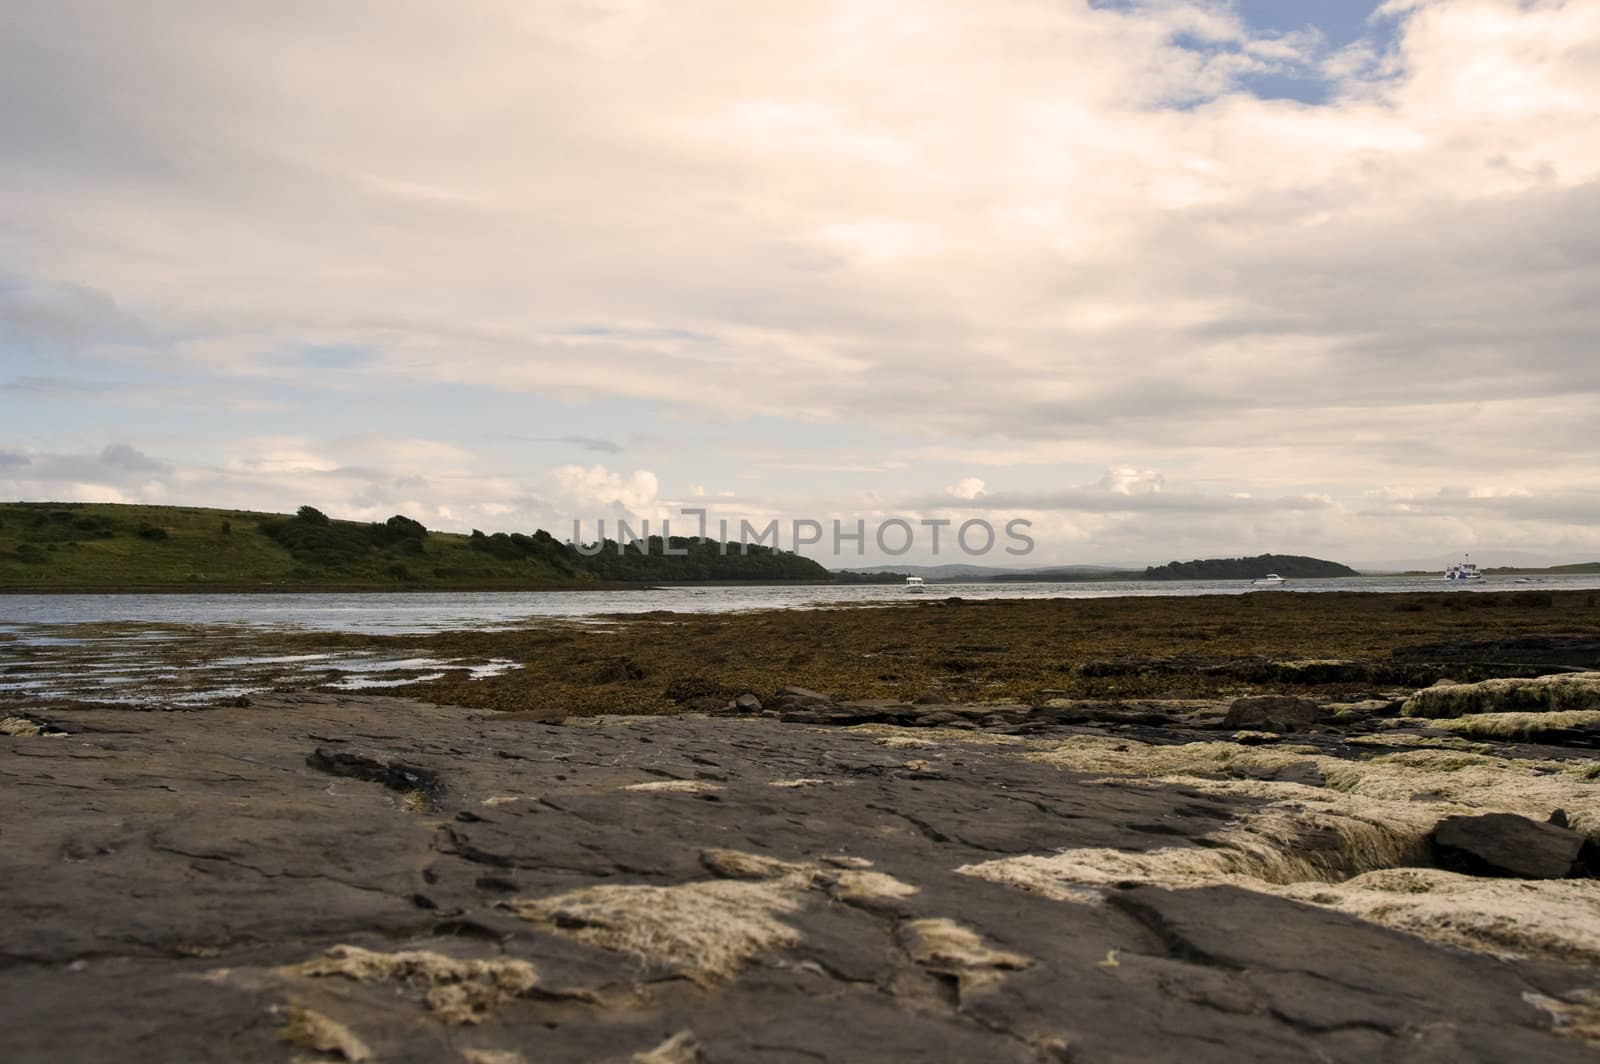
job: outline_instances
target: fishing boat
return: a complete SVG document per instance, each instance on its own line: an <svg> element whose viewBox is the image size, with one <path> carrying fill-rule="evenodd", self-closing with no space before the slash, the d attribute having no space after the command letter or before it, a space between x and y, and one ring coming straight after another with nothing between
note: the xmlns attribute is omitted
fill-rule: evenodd
<svg viewBox="0 0 1600 1064"><path fill-rule="evenodd" d="M1478 569L1476 564L1469 561L1470 555L1464 557L1463 562L1451 564L1446 569L1443 578L1448 581L1470 581L1483 579L1483 575Z"/></svg>
<svg viewBox="0 0 1600 1064"><path fill-rule="evenodd" d="M926 591L924 578L917 576L907 576L905 586L905 591L911 593L923 593Z"/></svg>
<svg viewBox="0 0 1600 1064"><path fill-rule="evenodd" d="M1269 573L1263 577L1253 580L1251 586L1256 587L1271 587L1282 586L1287 582L1285 578L1280 575Z"/></svg>

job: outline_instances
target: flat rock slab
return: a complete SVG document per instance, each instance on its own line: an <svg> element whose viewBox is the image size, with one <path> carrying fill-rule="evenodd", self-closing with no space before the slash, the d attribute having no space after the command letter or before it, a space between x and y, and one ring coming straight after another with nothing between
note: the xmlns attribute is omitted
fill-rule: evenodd
<svg viewBox="0 0 1600 1064"><path fill-rule="evenodd" d="M601 718L562 725L388 698L299 696L232 708L167 713L90 710L55 713L70 734L0 735L0 1028L7 1062L97 1061L627 1061L661 1047L662 1061L1589 1060L1584 1044L1553 1032L1551 1013L1530 1003L1600 983L1594 971L1462 954L1321 909L1232 888L1110 888L1103 903L1061 902L956 872L966 864L1069 847L1144 849L1199 844L1249 810L1247 801L1179 787L1089 780L1021 757L1016 739L721 718Z"/></svg>
<svg viewBox="0 0 1600 1064"><path fill-rule="evenodd" d="M1556 879L1589 874L1589 870L1578 863L1586 841L1583 835L1564 826L1538 822L1506 812L1472 816L1452 816L1440 820L1429 839L1439 866L1467 874L1532 879Z"/></svg>

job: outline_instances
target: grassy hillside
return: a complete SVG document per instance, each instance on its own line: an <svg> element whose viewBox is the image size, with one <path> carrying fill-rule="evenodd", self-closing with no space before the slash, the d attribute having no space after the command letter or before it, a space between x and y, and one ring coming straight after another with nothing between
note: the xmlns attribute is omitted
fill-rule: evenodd
<svg viewBox="0 0 1600 1064"><path fill-rule="evenodd" d="M748 556L720 554L716 544L693 544L675 539L674 546L692 546L691 558L662 558L658 541L650 558L632 549L619 559L613 544L600 556L587 559L545 533L473 535L432 532L399 514L384 523L336 521L308 507L293 516L234 510L110 504L0 503L0 588L13 590L100 589L492 589L601 587L612 581L775 580L828 580L828 572L807 559L754 547Z"/></svg>

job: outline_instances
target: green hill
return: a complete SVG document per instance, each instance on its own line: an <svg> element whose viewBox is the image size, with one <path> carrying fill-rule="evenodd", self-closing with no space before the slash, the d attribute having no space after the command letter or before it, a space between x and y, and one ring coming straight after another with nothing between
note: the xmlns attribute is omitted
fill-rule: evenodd
<svg viewBox="0 0 1600 1064"><path fill-rule="evenodd" d="M1303 556L1266 554L1253 557L1195 560L1150 567L1143 574L1146 580L1228 580L1259 579L1272 573L1290 579L1311 579L1355 576L1359 575L1354 569L1339 563Z"/></svg>
<svg viewBox="0 0 1600 1064"><path fill-rule="evenodd" d="M1600 562L1566 564L1541 568L1516 567L1512 566L1489 568L1484 570L1486 575L1589 575L1600 574Z"/></svg>
<svg viewBox="0 0 1600 1064"><path fill-rule="evenodd" d="M428 531L419 523L398 514L382 524L334 520L307 506L294 515L186 507L65 503L0 503L0 590L242 589L246 590L363 589L383 590L593 588L616 582L771 581L829 581L826 569L800 556L753 545L745 555L732 545L724 556L720 544L673 538L673 548L689 550L688 557L663 557L658 536L648 557L632 546L620 556L611 540L597 557L585 557L545 532L466 535Z"/></svg>

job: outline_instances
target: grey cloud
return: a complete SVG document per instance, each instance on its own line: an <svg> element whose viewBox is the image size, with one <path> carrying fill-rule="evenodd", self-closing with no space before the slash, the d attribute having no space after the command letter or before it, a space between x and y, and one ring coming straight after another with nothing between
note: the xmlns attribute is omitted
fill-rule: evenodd
<svg viewBox="0 0 1600 1064"><path fill-rule="evenodd" d="M66 398L104 394L119 389L118 385L100 381L48 376L25 376L12 379L0 385L1 391L43 398Z"/></svg>
<svg viewBox="0 0 1600 1064"><path fill-rule="evenodd" d="M154 333L146 324L123 309L111 295L85 285L38 283L0 285L0 339L46 353L77 352L107 343L143 343L154 339ZM35 391L61 383L61 378L19 378L25 389L31 381Z"/></svg>
<svg viewBox="0 0 1600 1064"><path fill-rule="evenodd" d="M624 449L622 445L613 441L603 438L579 435L569 435L565 436L548 438L546 442L553 442L573 445L594 453L615 454L621 453Z"/></svg>
<svg viewBox="0 0 1600 1064"><path fill-rule="evenodd" d="M27 470L25 479L38 483L55 483L64 487L78 482L127 486L169 476L175 470L172 465L125 444L111 444L96 453L37 453L32 455L0 454L0 466Z"/></svg>
<svg viewBox="0 0 1600 1064"><path fill-rule="evenodd" d="M1124 513L1169 514L1256 514L1327 509L1331 504L1328 499L1311 496L1286 496L1273 498L1237 497L1190 492L1154 491L1123 494L1096 488L1074 488L1062 491L1038 493L1010 492L986 493L972 500L933 496L922 497L907 504L909 508L920 511L951 509L1016 512L1025 511L1059 511L1089 514Z"/></svg>
<svg viewBox="0 0 1600 1064"><path fill-rule="evenodd" d="M1487 496L1473 496L1464 491L1449 491L1420 497L1406 498L1364 507L1359 512L1361 516L1406 520L1427 519L1441 516L1464 517L1491 517L1515 521L1551 522L1580 527L1600 527L1600 486L1586 490L1563 490Z"/></svg>
<svg viewBox="0 0 1600 1064"><path fill-rule="evenodd" d="M125 444L113 444L103 448L99 455L99 463L105 467L135 474L168 472L172 468L169 463L152 458L143 452Z"/></svg>
<svg viewBox="0 0 1600 1064"><path fill-rule="evenodd" d="M506 435L499 438L532 443L552 443L573 446L589 452L604 454L619 454L626 450L624 445L610 438L580 434L571 434L559 436L538 436Z"/></svg>

